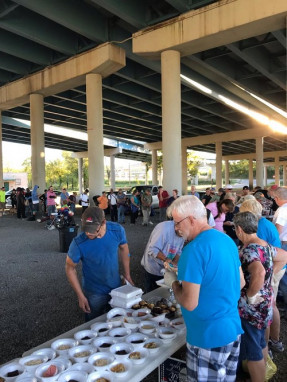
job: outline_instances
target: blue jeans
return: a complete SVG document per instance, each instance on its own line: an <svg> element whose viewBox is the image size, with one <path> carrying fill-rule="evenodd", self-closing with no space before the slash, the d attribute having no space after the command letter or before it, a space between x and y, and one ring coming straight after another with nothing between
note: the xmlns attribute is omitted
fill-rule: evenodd
<svg viewBox="0 0 287 382"><path fill-rule="evenodd" d="M118 208L118 223L124 223L125 221L125 216L124 214L125 210L125 206L123 205L119 205Z"/></svg>
<svg viewBox="0 0 287 382"><path fill-rule="evenodd" d="M90 292L84 291L85 296L88 300L91 311L91 313L85 313L85 321L87 322L107 312L111 309L110 305L108 303L111 299L110 295L102 295Z"/></svg>
<svg viewBox="0 0 287 382"><path fill-rule="evenodd" d="M285 310L287 310L287 269L285 269L285 273L281 279L279 285L279 289L282 293L284 301L285 306ZM282 244L281 248L287 251L287 244Z"/></svg>

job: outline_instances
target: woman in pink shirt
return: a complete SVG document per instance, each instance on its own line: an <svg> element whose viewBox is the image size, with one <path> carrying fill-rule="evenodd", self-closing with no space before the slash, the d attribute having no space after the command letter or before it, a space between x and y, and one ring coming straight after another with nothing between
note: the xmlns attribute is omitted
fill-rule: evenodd
<svg viewBox="0 0 287 382"><path fill-rule="evenodd" d="M223 227L223 223L225 220L225 214L228 212L233 212L234 208L234 204L232 200L228 199L221 200L223 201L209 203L205 208L209 209L213 216L215 221L215 226L214 228L222 232L224 232Z"/></svg>

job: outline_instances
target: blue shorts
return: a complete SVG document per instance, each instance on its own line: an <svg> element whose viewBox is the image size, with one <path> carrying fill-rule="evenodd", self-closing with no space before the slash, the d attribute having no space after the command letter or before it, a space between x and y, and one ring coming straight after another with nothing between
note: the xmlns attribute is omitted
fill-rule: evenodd
<svg viewBox="0 0 287 382"><path fill-rule="evenodd" d="M262 350L266 347L265 334L265 329L259 329L252 325L245 319L241 318L241 323L243 331L244 329L244 334L241 335L241 340L240 359L244 360L253 361L259 361L263 359L263 355Z"/></svg>

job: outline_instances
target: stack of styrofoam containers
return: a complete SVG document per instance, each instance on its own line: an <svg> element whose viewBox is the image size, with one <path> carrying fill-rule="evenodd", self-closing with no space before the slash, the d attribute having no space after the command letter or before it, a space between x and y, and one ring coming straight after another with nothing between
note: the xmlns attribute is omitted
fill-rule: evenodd
<svg viewBox="0 0 287 382"><path fill-rule="evenodd" d="M129 308L138 303L141 301L143 292L142 289L129 285L125 285L123 286L112 290L110 294L112 298L109 303L113 307Z"/></svg>

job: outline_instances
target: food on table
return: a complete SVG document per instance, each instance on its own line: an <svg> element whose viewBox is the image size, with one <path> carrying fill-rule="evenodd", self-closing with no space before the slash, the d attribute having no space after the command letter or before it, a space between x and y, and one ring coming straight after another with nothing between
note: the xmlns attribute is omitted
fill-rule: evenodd
<svg viewBox="0 0 287 382"><path fill-rule="evenodd" d="M148 303L147 306L147 308L152 309L154 308L155 304L153 303Z"/></svg>
<svg viewBox="0 0 287 382"><path fill-rule="evenodd" d="M144 325L140 328L145 329L149 329L147 330L152 329L156 328L152 325Z"/></svg>
<svg viewBox="0 0 287 382"><path fill-rule="evenodd" d="M136 324L137 323L135 319L131 317L126 317L125 319L124 317L124 322L127 323L132 324Z"/></svg>
<svg viewBox="0 0 287 382"><path fill-rule="evenodd" d="M157 343L153 342L149 342L145 344L144 347L148 349L154 349L158 347Z"/></svg>
<svg viewBox="0 0 287 382"><path fill-rule="evenodd" d="M130 342L134 344L139 344L144 342L144 340L134 340Z"/></svg>
<svg viewBox="0 0 287 382"><path fill-rule="evenodd" d="M129 356L130 359L137 359L135 360L141 359L141 355L140 352L132 352Z"/></svg>
<svg viewBox="0 0 287 382"><path fill-rule="evenodd" d="M126 371L124 364L120 363L116 365L111 368L111 371L117 373L121 373Z"/></svg>
<svg viewBox="0 0 287 382"><path fill-rule="evenodd" d="M123 317L118 315L117 316L113 316L112 319L111 317L109 321L112 322L118 321Z"/></svg>
<svg viewBox="0 0 287 382"><path fill-rule="evenodd" d="M125 335L123 334L117 334L113 337L123 337Z"/></svg>
<svg viewBox="0 0 287 382"><path fill-rule="evenodd" d="M99 332L103 332L108 330L108 328L102 328L97 331Z"/></svg>
<svg viewBox="0 0 287 382"><path fill-rule="evenodd" d="M147 315L147 313L145 312L139 312L138 315L138 317L142 317Z"/></svg>
<svg viewBox="0 0 287 382"><path fill-rule="evenodd" d="M108 359L104 358L101 358L99 359L94 362L94 366L96 366L100 367L108 365L109 362Z"/></svg>
<svg viewBox="0 0 287 382"><path fill-rule="evenodd" d="M136 309L136 310L141 308L142 307L138 304L134 304L132 307L132 309Z"/></svg>
<svg viewBox="0 0 287 382"><path fill-rule="evenodd" d="M71 379L68 381L66 382L79 382L77 380Z"/></svg>
<svg viewBox="0 0 287 382"><path fill-rule="evenodd" d="M105 378L101 378L103 377L96 379L95 382L109 382L111 381Z"/></svg>
<svg viewBox="0 0 287 382"><path fill-rule="evenodd" d="M112 344L108 343L103 343L98 347L106 348L110 347Z"/></svg>
<svg viewBox="0 0 287 382"><path fill-rule="evenodd" d="M5 379L1 377L0 378L0 382L5 382Z"/></svg>
<svg viewBox="0 0 287 382"><path fill-rule="evenodd" d="M140 304L142 307L147 305L147 302L143 300L139 302L139 306Z"/></svg>
<svg viewBox="0 0 287 382"><path fill-rule="evenodd" d="M59 350L66 350L71 348L71 346L69 345L63 345L65 344L61 345L56 349Z"/></svg>
<svg viewBox="0 0 287 382"><path fill-rule="evenodd" d="M6 376L7 377L14 377L19 375L20 374L18 370L13 370L15 371L8 372Z"/></svg>
<svg viewBox="0 0 287 382"><path fill-rule="evenodd" d="M129 353L127 351L123 349L124 350L120 350L116 351L116 354L119 355L125 355Z"/></svg>
<svg viewBox="0 0 287 382"><path fill-rule="evenodd" d="M78 358L87 357L91 354L90 353L89 351L83 351L81 352L76 353L75 352L74 357Z"/></svg>
<svg viewBox="0 0 287 382"><path fill-rule="evenodd" d="M176 321L178 322L173 322L172 325L174 326L178 325L182 325L184 323L181 321Z"/></svg>
<svg viewBox="0 0 287 382"><path fill-rule="evenodd" d="M44 362L40 359L33 359L35 360L31 360L25 363L26 366L31 366L38 365Z"/></svg>
<svg viewBox="0 0 287 382"><path fill-rule="evenodd" d="M168 335L173 335L174 333L170 331L166 331L161 334Z"/></svg>
<svg viewBox="0 0 287 382"><path fill-rule="evenodd" d="M51 377L57 374L58 370L58 368L54 365L50 365L52 366L49 366L47 370L42 374L42 377L47 378Z"/></svg>
<svg viewBox="0 0 287 382"><path fill-rule="evenodd" d="M92 339L88 336L86 336L81 339L82 340L87 340Z"/></svg>

